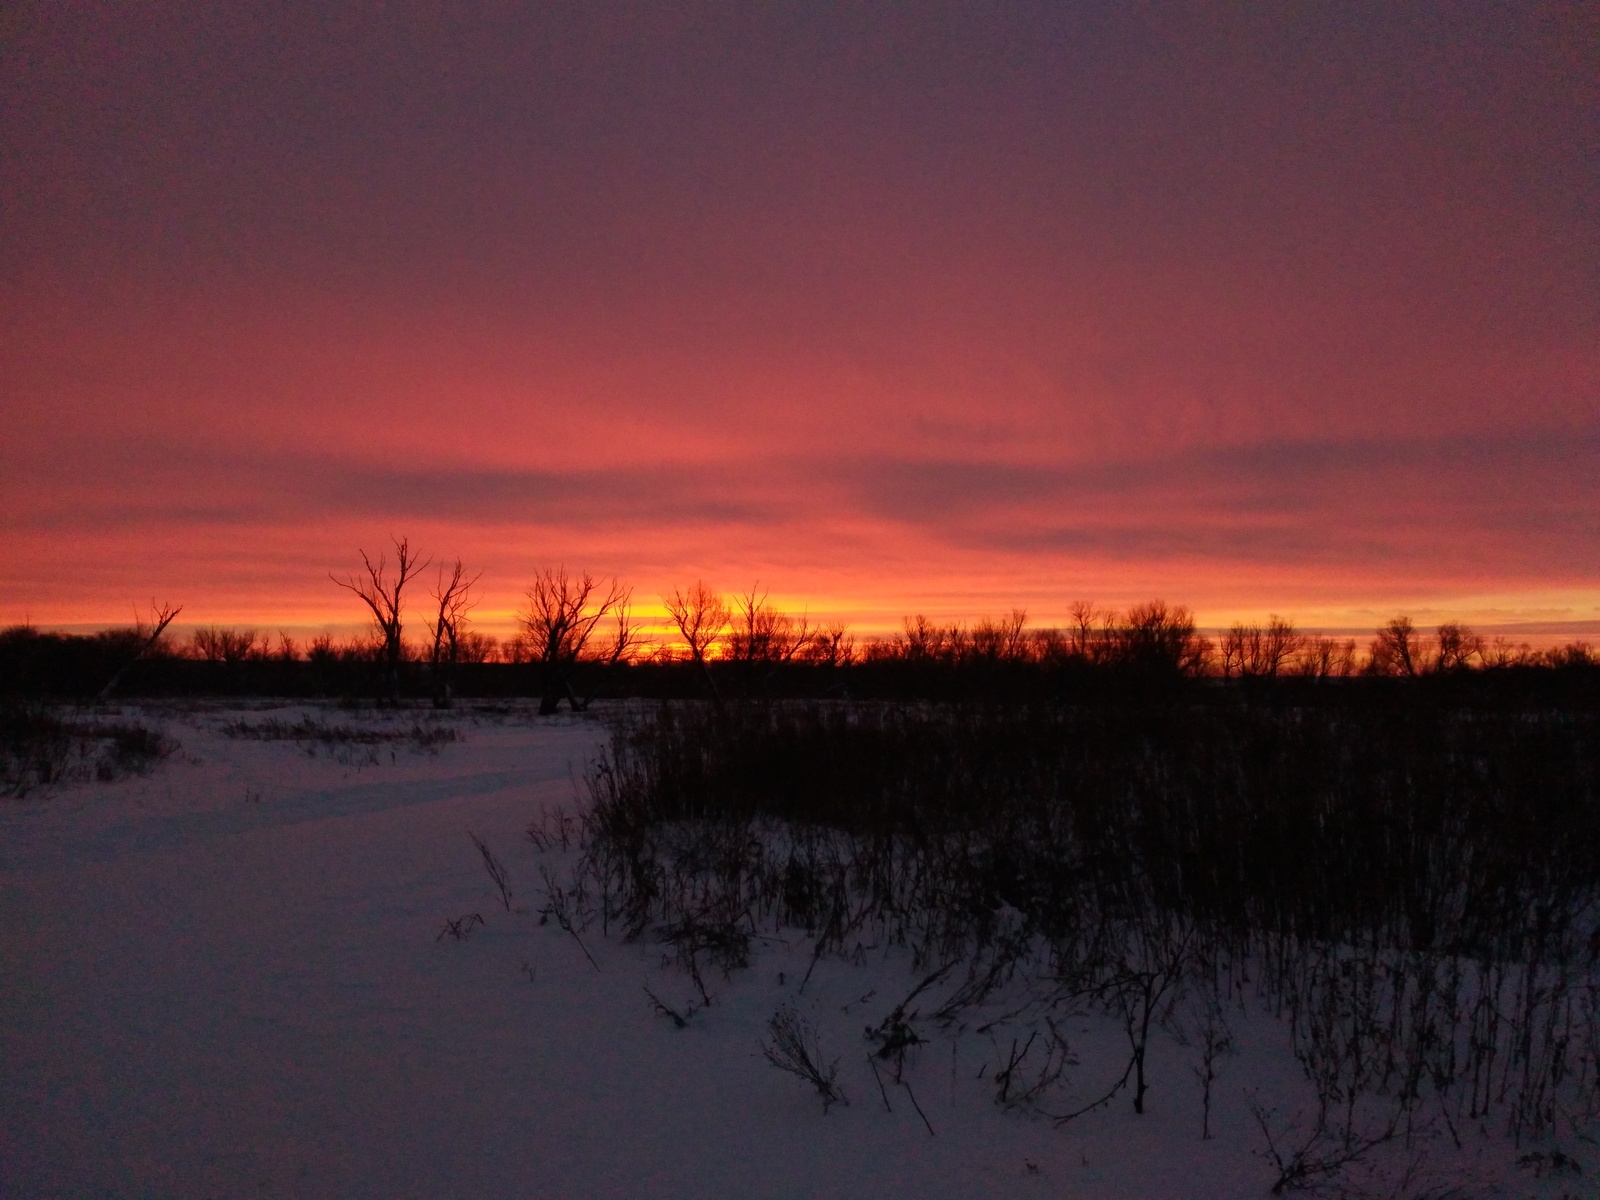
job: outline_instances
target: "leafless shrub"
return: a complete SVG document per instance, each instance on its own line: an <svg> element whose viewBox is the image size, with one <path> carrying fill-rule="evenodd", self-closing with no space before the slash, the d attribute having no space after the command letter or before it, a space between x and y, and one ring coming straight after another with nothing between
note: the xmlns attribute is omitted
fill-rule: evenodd
<svg viewBox="0 0 1600 1200"><path fill-rule="evenodd" d="M1283 1125L1276 1122L1274 1112L1253 1098L1248 1105L1265 1141L1264 1155L1278 1173L1270 1189L1272 1195L1311 1190L1336 1183L1349 1169L1370 1159L1374 1152L1395 1140L1398 1132L1397 1120L1392 1120L1369 1131L1352 1131L1341 1137L1332 1134L1323 1122L1317 1120L1306 1129L1293 1122Z"/></svg>
<svg viewBox="0 0 1600 1200"><path fill-rule="evenodd" d="M669 1005L647 986L643 989L651 1002L653 1010L656 1014L670 1020L677 1029L686 1028L694 1015L706 1005L687 1004L681 1011Z"/></svg>
<svg viewBox="0 0 1600 1200"><path fill-rule="evenodd" d="M1067 1068L1078 1065L1078 1060L1056 1022L1047 1015L1044 1019L1044 1040L1040 1041L1040 1029L1032 1029L1025 1043L1013 1038L1006 1062L995 1074L996 1103L1004 1107L1037 1106L1047 1092L1062 1080ZM1041 1047L1037 1068L1029 1076L1022 1071L1036 1044ZM1059 1124L1080 1114L1075 1114L1055 1118ZM1098 1107L1106 1101L1099 1101L1093 1107Z"/></svg>
<svg viewBox="0 0 1600 1200"><path fill-rule="evenodd" d="M1210 660L1210 643L1196 631L1192 612L1183 606L1170 606L1160 599L1132 607L1114 627L1110 658L1117 666L1140 675L1184 677L1195 676L1204 672Z"/></svg>
<svg viewBox="0 0 1600 1200"><path fill-rule="evenodd" d="M680 919L658 928L656 932L658 939L676 949L679 962L686 968L705 1006L713 1001L703 977L701 965L702 955L711 964L723 971L725 979L733 970L749 966L750 934L735 922L712 920L693 914L687 914Z"/></svg>
<svg viewBox="0 0 1600 1200"><path fill-rule="evenodd" d="M835 1103L849 1104L837 1081L838 1060L828 1063L822 1054L815 1029L793 1006L783 1005L775 1012L768 1025L768 1038L761 1043L763 1054L772 1065L805 1081L813 1087L822 1101L824 1114Z"/></svg>
<svg viewBox="0 0 1600 1200"><path fill-rule="evenodd" d="M0 709L0 795L26 795L31 789L74 779L93 778L104 783L149 770L178 750L178 743L163 732L137 723L98 721L63 721L46 709L36 706L7 706Z"/></svg>
<svg viewBox="0 0 1600 1200"><path fill-rule="evenodd" d="M448 725L413 722L409 728L332 724L305 714L297 722L271 718L261 721L237 718L222 722L219 731L230 738L265 741L287 741L300 743L313 757L318 746L338 760L348 766L354 761L349 752L352 748L409 743L412 751L436 755L442 746L461 740L460 731ZM366 761L376 763L376 754L369 754Z"/></svg>
<svg viewBox="0 0 1600 1200"><path fill-rule="evenodd" d="M542 852L556 850L567 852L579 830L579 821L559 806L546 812L537 820L529 824L526 830L526 836L536 849Z"/></svg>
<svg viewBox="0 0 1600 1200"><path fill-rule="evenodd" d="M54 783L66 775L73 750L73 739L67 726L42 707L17 705L0 708L0 795L24 795L33 788Z"/></svg>
<svg viewBox="0 0 1600 1200"><path fill-rule="evenodd" d="M266 655L268 642L261 639L254 628L239 629L207 626L195 629L190 637L194 655L204 661L225 664L235 664Z"/></svg>
<svg viewBox="0 0 1600 1200"><path fill-rule="evenodd" d="M970 634L971 652L977 659L1011 663L1027 661L1033 644L1025 629L1027 617L1025 610L1019 608L1012 610L1008 617L997 619L980 619L973 627Z"/></svg>
<svg viewBox="0 0 1600 1200"><path fill-rule="evenodd" d="M1577 1160L1560 1149L1556 1148L1549 1151L1535 1151L1523 1154L1516 1161L1516 1165L1520 1168L1531 1171L1536 1179L1542 1179L1548 1177L1578 1177L1582 1175L1582 1166Z"/></svg>
<svg viewBox="0 0 1600 1200"><path fill-rule="evenodd" d="M141 774L176 751L177 743L160 732L142 725L117 723L76 726L76 734L86 745L97 743L103 747L94 768L96 779L105 782L130 774Z"/></svg>
<svg viewBox="0 0 1600 1200"><path fill-rule="evenodd" d="M467 939L475 929L484 927L486 923L480 913L473 912L457 918L447 918L443 927L436 939L436 944L448 936L457 941Z"/></svg>
<svg viewBox="0 0 1600 1200"><path fill-rule="evenodd" d="M485 841L474 833L468 830L468 836L480 853L485 869L495 886L504 908L508 913L512 911L512 898L513 894L509 885L509 877L504 865L492 852Z"/></svg>
<svg viewBox="0 0 1600 1200"><path fill-rule="evenodd" d="M578 911L580 898L563 887L548 867L541 865L541 874L546 896L546 903L540 910L540 924L554 918L558 927L572 938L595 970L601 970L598 963L588 949L581 936L578 927Z"/></svg>
<svg viewBox="0 0 1600 1200"><path fill-rule="evenodd" d="M1200 1064L1191 1068L1202 1090L1202 1140L1211 1140L1211 1116L1214 1085L1218 1077L1218 1065L1221 1058L1234 1052L1233 1034L1218 996L1213 989L1201 989L1194 1007L1198 1010L1194 1015L1194 1037L1200 1052Z"/></svg>

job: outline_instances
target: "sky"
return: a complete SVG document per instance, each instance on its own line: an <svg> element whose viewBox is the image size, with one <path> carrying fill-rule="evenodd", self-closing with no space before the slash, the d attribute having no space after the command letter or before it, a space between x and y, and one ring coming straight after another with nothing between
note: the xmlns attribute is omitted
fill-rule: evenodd
<svg viewBox="0 0 1600 1200"><path fill-rule="evenodd" d="M1524 629L1600 632L1600 11L1588 4L820 3L220 5L6 4L0 28L0 623L121 624L153 600L184 604L184 621L306 628L359 621L353 598L330 582L397 538L481 572L479 620L504 629L537 568L556 564L623 578L643 605L699 578L729 593L760 584L778 603L871 632L914 612L961 620L1023 606L1036 624L1062 619L1072 601L1186 603L1208 625L1279 611L1311 627L1365 629L1396 612Z"/></svg>

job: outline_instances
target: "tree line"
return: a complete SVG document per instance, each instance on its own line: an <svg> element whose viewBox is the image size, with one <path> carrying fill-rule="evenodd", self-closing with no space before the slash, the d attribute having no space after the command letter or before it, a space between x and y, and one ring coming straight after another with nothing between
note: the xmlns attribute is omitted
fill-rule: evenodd
<svg viewBox="0 0 1600 1200"><path fill-rule="evenodd" d="M860 639L843 623L821 623L777 608L759 584L730 597L698 581L659 597L667 618L664 638L645 628L634 609L633 590L618 579L555 566L539 569L524 594L511 637L499 638L471 627L481 578L458 558L436 563L399 537L388 553L360 553L361 569L329 578L358 601L369 625L361 635L340 641L326 634L302 641L248 627L202 626L180 641L166 632L179 609L153 606L150 620L84 637L42 632L24 625L0 631L0 694L110 694L137 662L147 685L166 674L167 690L184 690L183 679L203 690L339 694L374 692L389 702L423 695L446 707L464 684L474 694L539 694L541 713L582 709L597 694L696 694L704 696L800 694L964 695L975 685L991 691L1049 680L1101 678L1155 682L1392 679L1597 667L1600 657L1582 641L1543 651L1499 637L1486 639L1453 620L1426 632L1402 614L1375 630L1367 643L1300 630L1286 617L1238 623L1212 637L1200 631L1189 608L1154 600L1122 610L1075 601L1063 626L1030 627L1025 609L964 624L911 615L893 636ZM205 665L205 677L173 668L182 663Z"/></svg>

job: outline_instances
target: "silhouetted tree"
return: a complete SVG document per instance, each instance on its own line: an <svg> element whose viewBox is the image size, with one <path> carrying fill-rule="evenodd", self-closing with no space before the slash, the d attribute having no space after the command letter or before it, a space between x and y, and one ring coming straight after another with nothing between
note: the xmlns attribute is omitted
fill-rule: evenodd
<svg viewBox="0 0 1600 1200"><path fill-rule="evenodd" d="M1377 675L1413 677L1419 673L1421 651L1413 621L1407 616L1402 615L1393 618L1378 630L1369 648L1367 672Z"/></svg>
<svg viewBox="0 0 1600 1200"><path fill-rule="evenodd" d="M1081 600L1073 602L1070 610L1071 622L1069 627L1068 638L1071 654L1088 662L1098 662L1104 657L1103 652L1110 640L1109 635L1114 624L1114 614L1101 612L1093 603Z"/></svg>
<svg viewBox="0 0 1600 1200"><path fill-rule="evenodd" d="M1353 638L1341 640L1323 636L1313 636L1305 639L1294 661L1293 673L1306 678L1321 679L1349 676L1355 669L1357 643Z"/></svg>
<svg viewBox="0 0 1600 1200"><path fill-rule="evenodd" d="M150 621L145 621L143 617L136 619L134 633L135 651L114 673L98 694L97 702L105 703L128 670L158 646L167 628L182 610L180 606L162 605L158 606L152 600Z"/></svg>
<svg viewBox="0 0 1600 1200"><path fill-rule="evenodd" d="M1491 643L1484 647L1480 654L1480 661L1484 666L1492 668L1505 668L1529 664L1536 657L1529 643L1514 643L1502 636L1496 636Z"/></svg>
<svg viewBox="0 0 1600 1200"><path fill-rule="evenodd" d="M1210 643L1197 633L1191 611L1182 606L1168 606L1164 601L1155 600L1129 609L1115 629L1115 663L1124 669L1148 677L1182 677L1199 675L1206 668L1210 655Z"/></svg>
<svg viewBox="0 0 1600 1200"><path fill-rule="evenodd" d="M729 658L744 665L747 686L753 686L755 673L764 666L769 680L772 669L791 662L804 653L816 634L803 614L798 620L768 604L766 592L759 592L759 582L747 593L735 598L735 610L732 616L733 630L729 638Z"/></svg>
<svg viewBox="0 0 1600 1200"><path fill-rule="evenodd" d="M396 574L390 578L386 555L381 554L374 564L364 550L360 551L366 573L364 577L353 574L343 579L330 575L334 582L355 594L369 608L379 638L381 655L386 667L391 701L397 703L400 698L400 665L404 657L403 626L404 589L409 581L429 564L429 560L419 561L410 549L408 539L393 539L396 555Z"/></svg>
<svg viewBox="0 0 1600 1200"><path fill-rule="evenodd" d="M1470 667L1475 658L1481 659L1484 641L1459 622L1447 622L1437 627L1436 655L1433 665L1434 670L1440 672L1459 671Z"/></svg>
<svg viewBox="0 0 1600 1200"><path fill-rule="evenodd" d="M1297 633L1292 623L1274 614L1263 627L1260 623L1236 624L1223 636L1220 649L1220 666L1225 679L1236 674L1246 678L1275 678L1286 669L1305 644L1305 639Z"/></svg>
<svg viewBox="0 0 1600 1200"><path fill-rule="evenodd" d="M451 706L453 666L460 660L460 648L468 612L475 603L472 590L482 574L467 578L462 561L458 557L452 565L448 577L441 563L436 584L432 594L436 604L435 614L430 626L432 644L430 662L435 684L435 706L442 708Z"/></svg>
<svg viewBox="0 0 1600 1200"><path fill-rule="evenodd" d="M566 696L573 711L582 711L588 704L578 698L571 683L571 673L599 622L620 607L625 607L630 593L613 579L601 592L601 581L588 574L569 576L564 566L540 571L527 594L527 609L519 616L530 645L531 657L541 665L541 715L556 713L561 697Z"/></svg>
<svg viewBox="0 0 1600 1200"><path fill-rule="evenodd" d="M707 655L730 623L731 615L721 596L702 582L698 581L686 591L677 590L661 599L670 617L687 646L691 660L699 669L713 697L720 700L720 694L707 662Z"/></svg>
<svg viewBox="0 0 1600 1200"><path fill-rule="evenodd" d="M902 620L903 632L881 649L880 656L901 659L908 662L953 664L966 660L972 652L972 636L958 622L942 626L920 614Z"/></svg>
<svg viewBox="0 0 1600 1200"><path fill-rule="evenodd" d="M500 656L501 645L494 636L467 629L458 633L456 643L456 661L460 663L478 664L497 661Z"/></svg>
<svg viewBox="0 0 1600 1200"><path fill-rule="evenodd" d="M799 656L801 660L813 664L834 667L848 665L856 660L855 641L844 622L837 622L817 630Z"/></svg>
<svg viewBox="0 0 1600 1200"><path fill-rule="evenodd" d="M1013 609L1008 617L997 620L985 618L977 622L970 634L971 653L977 658L1011 663L1025 661L1029 653L1029 639L1025 633L1026 613L1024 609Z"/></svg>
<svg viewBox="0 0 1600 1200"><path fill-rule="evenodd" d="M190 638L195 655L204 661L223 664L234 665L258 656L257 648L258 636L256 629L236 629L208 626L195 629Z"/></svg>

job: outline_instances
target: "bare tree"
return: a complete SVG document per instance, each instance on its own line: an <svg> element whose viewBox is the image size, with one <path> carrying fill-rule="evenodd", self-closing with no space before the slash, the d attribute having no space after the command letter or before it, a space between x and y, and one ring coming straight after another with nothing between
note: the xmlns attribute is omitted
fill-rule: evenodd
<svg viewBox="0 0 1600 1200"><path fill-rule="evenodd" d="M1527 664L1534 661L1535 655L1530 645L1526 643L1515 644L1502 636L1496 636L1491 644L1480 648L1480 660L1486 667L1501 668Z"/></svg>
<svg viewBox="0 0 1600 1200"><path fill-rule="evenodd" d="M1245 663L1249 656L1251 639L1260 637L1260 625L1237 623L1230 627L1220 640L1218 664L1224 679L1245 675Z"/></svg>
<svg viewBox="0 0 1600 1200"><path fill-rule="evenodd" d="M468 612L477 602L471 591L481 577L481 573L470 578L466 576L462 561L458 558L453 562L447 579L445 565L440 565L436 585L432 593L436 607L430 630L432 643L430 661L435 683L435 707L448 708L452 702L452 677L454 665L460 660L460 650Z"/></svg>
<svg viewBox="0 0 1600 1200"><path fill-rule="evenodd" d="M97 703L105 703L128 670L158 646L167 628L182 610L181 606L162 605L158 606L151 600L151 616L148 622L142 617L136 618L134 634L137 645L135 652L110 678L97 696Z"/></svg>
<svg viewBox="0 0 1600 1200"><path fill-rule="evenodd" d="M1267 675L1274 677L1286 670L1305 645L1305 638L1296 629L1293 623L1273 613L1269 618L1265 633L1262 665Z"/></svg>
<svg viewBox="0 0 1600 1200"><path fill-rule="evenodd" d="M1355 668L1357 646L1354 639L1341 640L1323 636L1313 636L1305 639L1294 661L1294 672L1300 676L1317 679L1323 679L1349 676Z"/></svg>
<svg viewBox="0 0 1600 1200"><path fill-rule="evenodd" d="M606 584L587 573L569 576L563 566L540 570L527 594L527 607L519 617L529 641L532 660L542 664L541 715L555 713L564 695L574 711L582 711L588 703L577 698L571 682L571 670L582 655L596 627L607 615L626 607L630 594L616 579Z"/></svg>
<svg viewBox="0 0 1600 1200"><path fill-rule="evenodd" d="M1237 674L1246 678L1274 678L1284 671L1305 644L1305 640L1295 629L1292 623L1274 614L1265 626L1258 624L1236 624L1223 636L1220 649L1220 665L1225 679Z"/></svg>
<svg viewBox="0 0 1600 1200"><path fill-rule="evenodd" d="M1474 658L1482 660L1484 645L1483 640L1459 622L1448 622L1437 627L1437 655L1432 669L1441 672L1469 669Z"/></svg>
<svg viewBox="0 0 1600 1200"><path fill-rule="evenodd" d="M406 584L432 560L421 560L410 550L408 539L393 539L396 555L396 574L390 577L386 555L382 553L375 564L364 550L360 551L366 572L365 576L352 574L343 579L330 575L334 582L355 594L370 610L381 645L381 653L387 669L391 702L398 703L400 696L400 665L404 657L403 628L403 595Z"/></svg>
<svg viewBox="0 0 1600 1200"><path fill-rule="evenodd" d="M476 664L498 661L501 655L501 643L493 636L468 629L458 632L456 644L456 662Z"/></svg>
<svg viewBox="0 0 1600 1200"><path fill-rule="evenodd" d="M731 615L721 596L698 580L688 591L677 590L662 599L671 619L688 648L692 662L699 667L714 698L720 699L720 695L707 663L707 654L721 636L731 620Z"/></svg>
<svg viewBox="0 0 1600 1200"><path fill-rule="evenodd" d="M993 661L1014 662L1024 661L1028 656L1031 642L1025 632L1026 612L1022 609L1013 609L1008 617L998 620L982 619L973 627L970 639L971 652L979 658Z"/></svg>
<svg viewBox="0 0 1600 1200"><path fill-rule="evenodd" d="M849 634L847 623L837 622L817 630L804 650L799 656L804 661L818 665L829 666L847 665L855 660L856 655L854 635Z"/></svg>
<svg viewBox="0 0 1600 1200"><path fill-rule="evenodd" d="M775 609L756 583L747 594L735 597L735 610L732 617L734 628L729 640L730 657L745 665L747 674L753 674L757 666L773 667L791 662L806 651L818 632L811 627L805 614L797 619Z"/></svg>
<svg viewBox="0 0 1600 1200"><path fill-rule="evenodd" d="M921 614L902 620L902 633L885 642L879 643L870 652L874 657L911 662L937 662L948 665L967 662L977 655L985 654L991 646L998 645L1001 627L986 621L970 631L959 622L941 625ZM987 647L982 641L986 638L990 641Z"/></svg>
<svg viewBox="0 0 1600 1200"><path fill-rule="evenodd" d="M924 615L919 614L902 619L903 633L896 637L895 644L899 657L912 661L920 661L942 657L946 641L946 631Z"/></svg>
<svg viewBox="0 0 1600 1200"><path fill-rule="evenodd" d="M1369 648L1367 671L1372 674L1411 677L1419 673L1421 651L1413 621L1407 616L1401 615L1392 619L1379 629Z"/></svg>
<svg viewBox="0 0 1600 1200"><path fill-rule="evenodd" d="M533 641L526 632L519 632L505 639L499 646L499 660L508 664L520 665L532 662L536 659Z"/></svg>
<svg viewBox="0 0 1600 1200"><path fill-rule="evenodd" d="M265 654L268 646L264 643L258 651L258 632L254 629L244 629L238 630L213 626L207 626L194 629L191 639L194 652L203 661L233 665Z"/></svg>
<svg viewBox="0 0 1600 1200"><path fill-rule="evenodd" d="M1160 599L1131 608L1115 629L1115 659L1120 666L1143 674L1192 676L1201 673L1209 660L1211 648L1209 641L1198 634L1190 610L1182 606L1169 606Z"/></svg>
<svg viewBox="0 0 1600 1200"><path fill-rule="evenodd" d="M1104 615L1091 602L1079 600L1073 603L1070 609L1071 621L1069 640L1072 654L1086 660L1097 659L1100 640L1096 624Z"/></svg>

